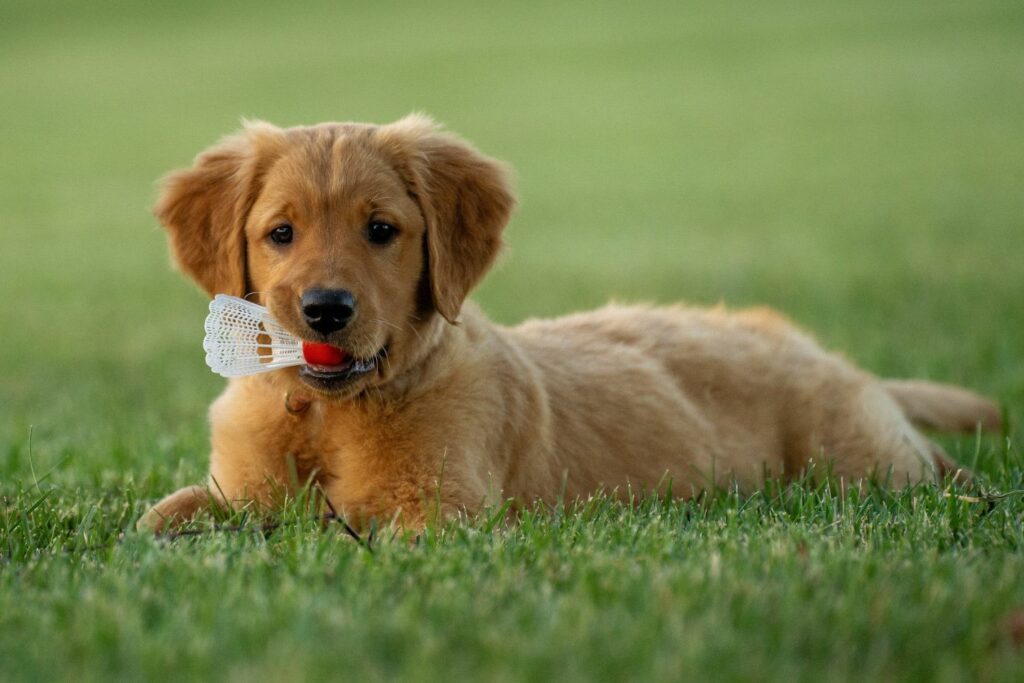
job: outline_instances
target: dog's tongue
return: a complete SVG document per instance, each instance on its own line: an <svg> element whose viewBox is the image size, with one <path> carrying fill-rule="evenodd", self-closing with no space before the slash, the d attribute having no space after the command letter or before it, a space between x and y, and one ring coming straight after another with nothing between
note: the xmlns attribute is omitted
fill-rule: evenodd
<svg viewBox="0 0 1024 683"><path fill-rule="evenodd" d="M345 349L328 344L320 344L303 342L302 347L303 357L307 364L330 367L331 366L339 366L345 363L347 356Z"/></svg>

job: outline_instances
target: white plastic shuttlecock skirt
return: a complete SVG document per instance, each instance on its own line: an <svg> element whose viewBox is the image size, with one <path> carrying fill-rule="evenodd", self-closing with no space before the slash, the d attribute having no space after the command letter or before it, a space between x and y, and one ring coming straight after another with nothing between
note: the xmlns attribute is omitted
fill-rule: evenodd
<svg viewBox="0 0 1024 683"><path fill-rule="evenodd" d="M225 377L236 377L260 373L304 363L301 343L272 318L264 307L233 296L218 294L209 304L209 313L204 324L205 336L203 347L206 353L206 363L215 373Z"/></svg>

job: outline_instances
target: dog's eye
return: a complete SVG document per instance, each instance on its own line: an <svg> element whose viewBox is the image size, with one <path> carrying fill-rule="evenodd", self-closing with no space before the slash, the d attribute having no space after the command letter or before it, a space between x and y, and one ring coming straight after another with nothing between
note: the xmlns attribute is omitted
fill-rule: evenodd
<svg viewBox="0 0 1024 683"><path fill-rule="evenodd" d="M383 245L391 241L397 233L397 229L393 225L380 221L371 221L367 228L367 238L371 243Z"/></svg>
<svg viewBox="0 0 1024 683"><path fill-rule="evenodd" d="M293 230L292 226L286 224L275 228L269 235L271 240L275 243L280 245L291 243L293 239Z"/></svg>

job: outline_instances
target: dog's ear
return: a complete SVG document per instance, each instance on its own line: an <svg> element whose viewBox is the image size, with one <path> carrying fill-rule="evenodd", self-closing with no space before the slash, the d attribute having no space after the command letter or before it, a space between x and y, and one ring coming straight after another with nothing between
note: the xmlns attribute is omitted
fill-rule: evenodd
<svg viewBox="0 0 1024 683"><path fill-rule="evenodd" d="M283 147L284 132L272 125L260 122L246 122L243 132L228 137L198 155L190 168L171 173L162 182L161 193L153 212L168 232L173 256L180 269L192 278L211 296L221 293L244 297L247 289L245 221L258 193L266 170Z"/></svg>
<svg viewBox="0 0 1024 683"><path fill-rule="evenodd" d="M502 245L501 234L515 205L507 170L503 164L482 154L461 139L441 131L438 125L423 115L414 114L377 130L377 136L421 205L427 225L427 265L434 308L449 322L454 323L469 291L479 282L499 253Z"/></svg>

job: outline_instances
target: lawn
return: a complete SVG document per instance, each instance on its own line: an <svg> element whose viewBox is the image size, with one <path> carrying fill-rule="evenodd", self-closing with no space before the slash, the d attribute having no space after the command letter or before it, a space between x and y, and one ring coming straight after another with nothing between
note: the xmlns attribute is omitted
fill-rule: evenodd
<svg viewBox="0 0 1024 683"><path fill-rule="evenodd" d="M1020 443L1024 397L1024 6L1011 1L607 3L368 3L175 2L6 0L0 8L0 337L0 680L218 679L617 680L1024 680L1024 494L1024 455ZM982 493L933 488L840 497L828 486L771 486L747 498L719 490L689 503L645 498L628 507L601 497L528 513L513 526L487 516L431 529L414 547L379 534L370 549L289 509L275 530L208 533L169 541L136 535L132 525L148 503L206 473L206 407L224 384L204 367L201 343L205 298L169 266L164 236L149 212L158 178L251 116L287 125L333 120L388 121L421 109L516 168L521 206L508 231L509 253L474 297L495 320L508 323L623 300L774 305L873 372L961 383L998 398L1012 422L1005 435L941 439L948 450L978 472Z"/></svg>

